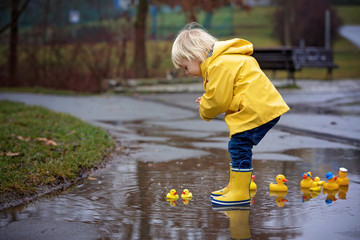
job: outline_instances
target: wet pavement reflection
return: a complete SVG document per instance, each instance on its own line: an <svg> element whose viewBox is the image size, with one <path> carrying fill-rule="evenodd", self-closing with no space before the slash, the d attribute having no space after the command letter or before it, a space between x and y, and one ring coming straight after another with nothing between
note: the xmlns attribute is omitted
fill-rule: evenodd
<svg viewBox="0 0 360 240"><path fill-rule="evenodd" d="M30 204L8 209L0 212L0 239L47 239L40 237L58 229L64 230L71 226L76 226L70 233L75 234L91 233L83 238L75 237L66 239L269 239L358 239L360 232L360 147L350 142L356 132L351 133L345 142L329 140L306 134L287 132L278 128L271 130L261 143L254 148L253 164L257 191L251 191L251 204L249 208L231 209L212 209L209 192L223 187L228 183L230 158L227 149L228 134L224 121L213 121L207 124L200 120L195 109L193 114L188 110L182 112L162 106L152 115L147 111L148 117L141 115L144 119L134 119L120 111L119 116L126 116L126 119L117 120L108 117L98 123L109 128L121 147L121 154L115 155L106 168L96 171L88 178L60 193L45 196ZM342 186L337 190L328 190L312 191L299 187L303 172L311 172L313 177L318 176L324 181L327 172L332 172L337 175L340 167L348 168L349 186ZM288 192L269 192L269 185L279 173L286 176ZM189 189L193 195L191 199L166 200L166 194L175 189L180 195L184 189ZM34 231L38 233L37 237L20 235L23 226L29 226L31 222L40 223ZM60 232L54 239L63 239L64 233ZM330 127L339 126L342 116L337 117L338 125L329 125ZM117 98L108 100L118 105ZM123 105L121 111L128 112ZM172 115L163 111L174 111ZM128 98L125 103L133 103ZM110 110L111 116L117 115Z"/></svg>
<svg viewBox="0 0 360 240"><path fill-rule="evenodd" d="M356 148L344 149L311 148L287 150L282 153L300 160L273 160L257 158L253 160L255 179L257 190L251 192L252 199L250 209L222 209L222 211L212 209L209 196L210 192L227 184L229 172L228 163L230 159L226 149L193 147L203 139L190 134L186 137L179 137L176 129L150 126L144 128L144 122L127 122L128 127L136 132L137 137L121 141L130 141L133 148L128 148L126 154L116 157L108 167L95 173L89 178L58 195L43 198L29 205L7 210L1 213L1 226L23 219L48 219L87 223L98 229L100 239L250 239L312 239L316 238L339 239L352 239L358 231L360 188L360 171L359 167L360 150ZM303 171L311 171L313 175L324 179L326 173L330 170L336 173L343 163L349 170L350 186L333 191L327 190L313 192L299 188ZM289 190L285 193L269 192L269 185L280 172L288 179L287 185ZM166 194L173 188L180 194L186 188L194 194L191 199L184 200L180 198L174 201L166 201ZM170 161L154 160L164 151L176 159ZM188 157L188 150L193 157ZM168 149L174 149L169 154ZM150 160L146 162L146 155Z"/></svg>

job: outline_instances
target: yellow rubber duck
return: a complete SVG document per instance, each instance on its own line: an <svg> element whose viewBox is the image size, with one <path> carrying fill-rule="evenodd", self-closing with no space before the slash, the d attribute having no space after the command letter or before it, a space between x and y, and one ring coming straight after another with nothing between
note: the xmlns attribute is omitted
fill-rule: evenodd
<svg viewBox="0 0 360 240"><path fill-rule="evenodd" d="M327 190L335 190L339 189L339 186L336 181L337 179L337 177L332 174L334 173L329 172L326 175L327 180L328 178L328 182L326 182L323 184L323 188Z"/></svg>
<svg viewBox="0 0 360 240"><path fill-rule="evenodd" d="M308 173L303 173L303 179L300 183L301 188L308 188L312 187L312 183L313 181L311 177L312 177L311 174L311 172L306 172Z"/></svg>
<svg viewBox="0 0 360 240"><path fill-rule="evenodd" d="M309 190L313 192L320 192L321 191L321 187L319 186L317 182L314 181L312 184L312 188L311 186Z"/></svg>
<svg viewBox="0 0 360 240"><path fill-rule="evenodd" d="M286 185L284 183L288 181L285 177L284 175L280 174L276 176L276 180L277 184L271 183L270 183L269 187L271 192L272 191L287 191L288 189Z"/></svg>
<svg viewBox="0 0 360 240"><path fill-rule="evenodd" d="M256 190L257 188L257 186L255 182L254 181L254 180L256 176L257 175L252 175L252 179L250 185L250 190Z"/></svg>
<svg viewBox="0 0 360 240"><path fill-rule="evenodd" d="M168 192L166 198L169 199L178 199L179 197L179 196L176 191L175 189L171 189L169 193Z"/></svg>
<svg viewBox="0 0 360 240"><path fill-rule="evenodd" d="M319 177L317 175L314 179L314 182L316 182L318 186L322 186L324 182L325 181L321 181Z"/></svg>
<svg viewBox="0 0 360 240"><path fill-rule="evenodd" d="M183 199L188 199L192 198L192 194L188 189L184 189L181 196Z"/></svg>
<svg viewBox="0 0 360 240"><path fill-rule="evenodd" d="M345 186L349 185L349 179L347 177L347 171L349 171L345 168L341 167L339 170L339 177L336 182L337 182L337 184L341 186Z"/></svg>

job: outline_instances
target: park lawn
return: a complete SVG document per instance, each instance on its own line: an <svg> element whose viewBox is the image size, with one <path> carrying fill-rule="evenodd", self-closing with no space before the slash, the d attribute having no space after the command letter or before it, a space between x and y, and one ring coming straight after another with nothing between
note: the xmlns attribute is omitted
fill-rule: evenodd
<svg viewBox="0 0 360 240"><path fill-rule="evenodd" d="M0 101L0 203L7 200L4 196L11 196L17 198L36 195L41 188L45 187L50 188L60 184L73 182L80 177L86 172L101 165L108 154L113 145L113 140L105 130L91 125L85 122L67 114L54 112L38 106L29 106L22 103L7 101Z"/></svg>

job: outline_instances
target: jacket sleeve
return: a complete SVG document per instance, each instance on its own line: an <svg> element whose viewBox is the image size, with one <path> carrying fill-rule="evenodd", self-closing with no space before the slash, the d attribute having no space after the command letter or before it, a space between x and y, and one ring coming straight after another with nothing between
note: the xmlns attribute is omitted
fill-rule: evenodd
<svg viewBox="0 0 360 240"><path fill-rule="evenodd" d="M214 118L218 115L225 112L230 104L232 100L233 96L233 88L235 77L231 71L220 65L217 65L209 67L205 87L205 92L200 103L199 112L202 119L209 121Z"/></svg>

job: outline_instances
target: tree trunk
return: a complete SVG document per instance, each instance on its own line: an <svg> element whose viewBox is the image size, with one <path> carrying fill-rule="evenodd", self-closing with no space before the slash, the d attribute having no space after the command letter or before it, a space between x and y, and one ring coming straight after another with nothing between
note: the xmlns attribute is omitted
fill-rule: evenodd
<svg viewBox="0 0 360 240"><path fill-rule="evenodd" d="M145 46L146 40L146 22L148 6L147 0L139 0L137 11L137 14L134 27L135 31L134 57L133 68L135 78L136 77L147 77L148 75L147 63L146 58L146 44Z"/></svg>
<svg viewBox="0 0 360 240"><path fill-rule="evenodd" d="M17 78L16 74L17 70L17 53L18 33L18 20L17 16L18 12L18 6L19 0L12 0L11 3L11 21L12 23L10 29L10 42L9 63L9 68L10 86L16 86L17 84Z"/></svg>

